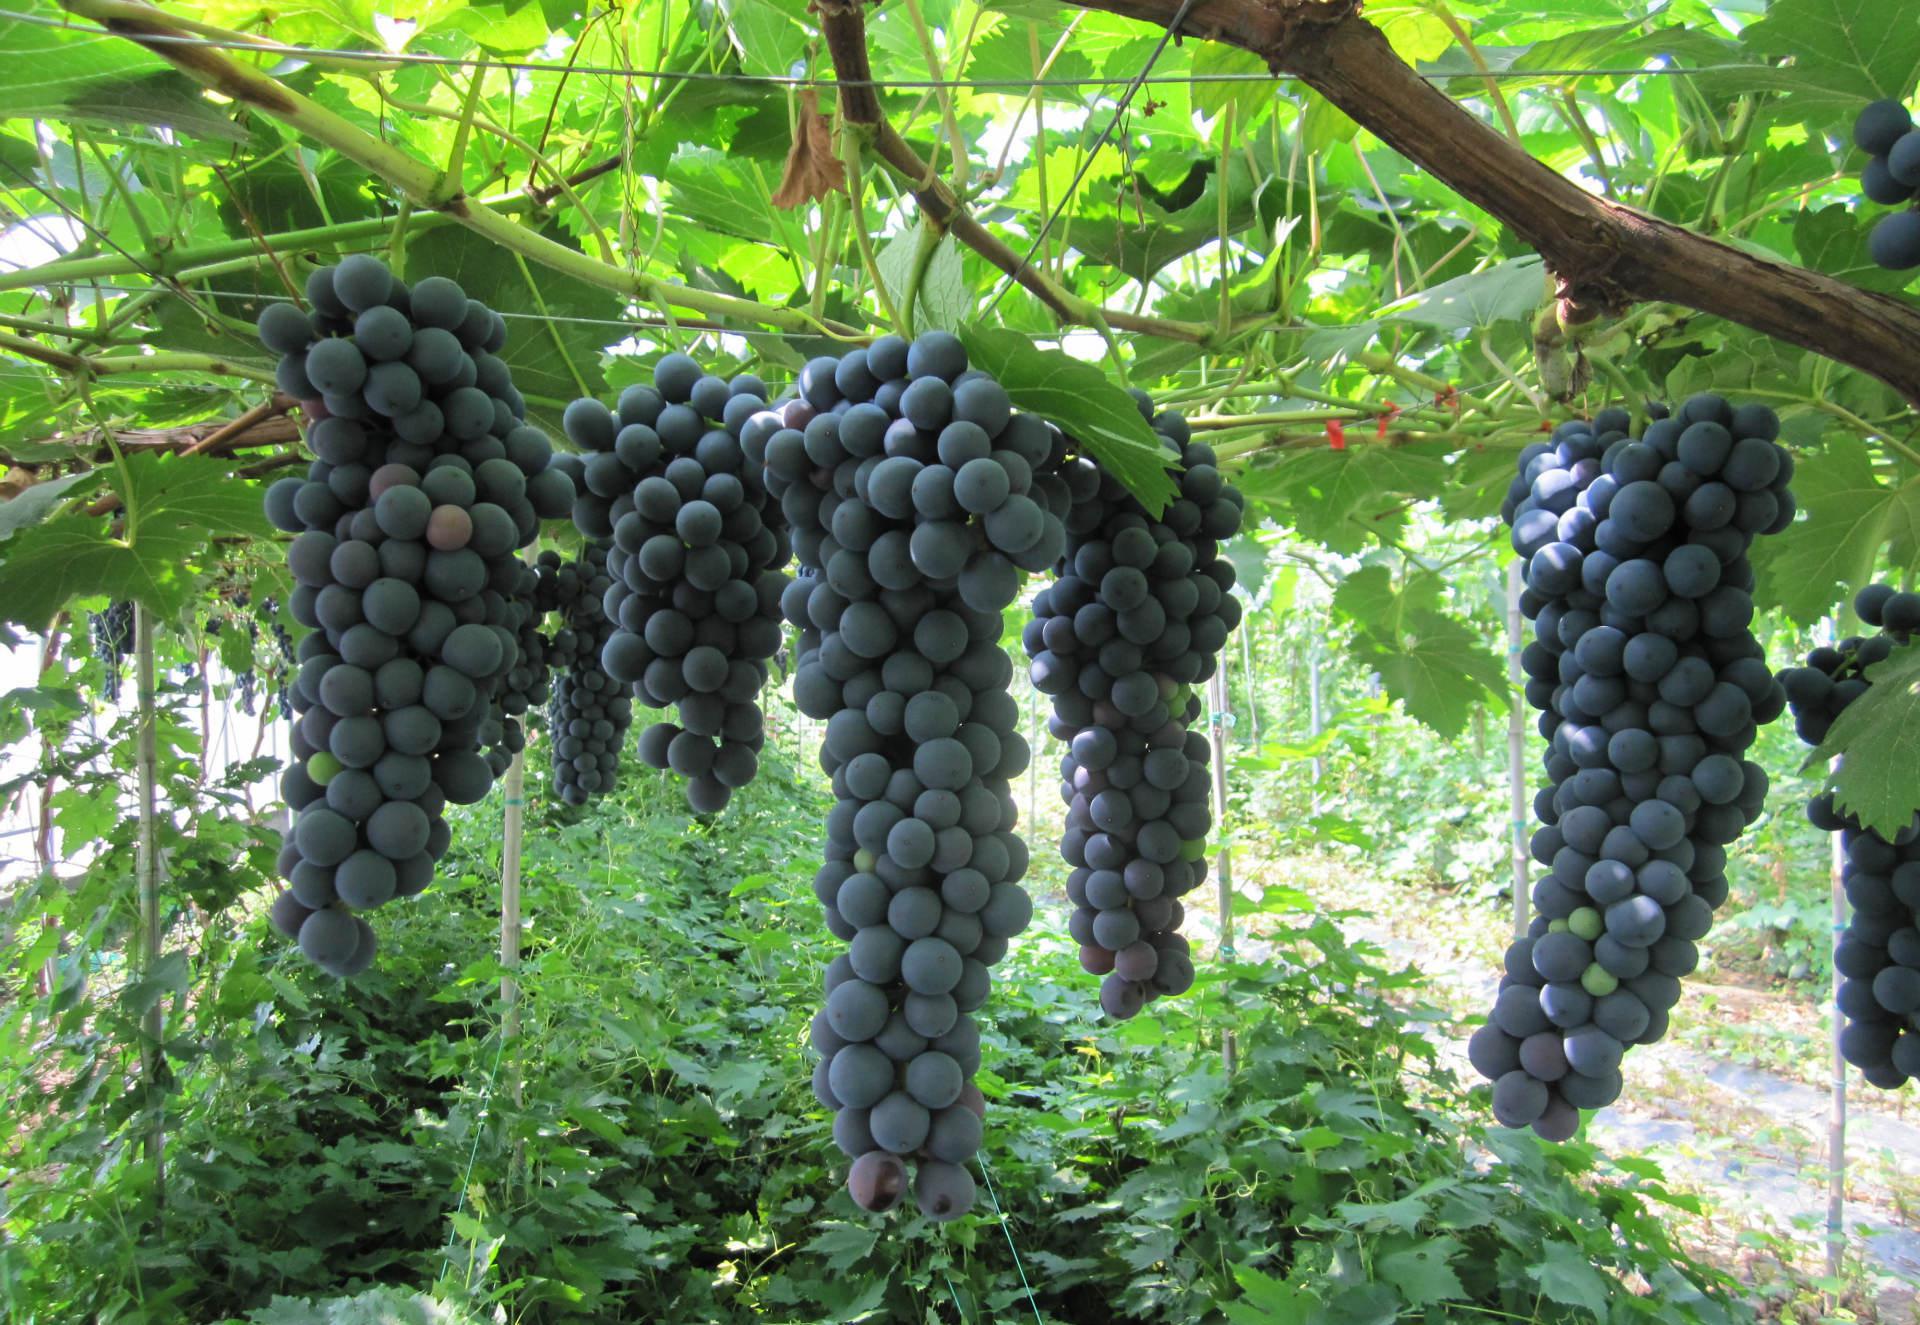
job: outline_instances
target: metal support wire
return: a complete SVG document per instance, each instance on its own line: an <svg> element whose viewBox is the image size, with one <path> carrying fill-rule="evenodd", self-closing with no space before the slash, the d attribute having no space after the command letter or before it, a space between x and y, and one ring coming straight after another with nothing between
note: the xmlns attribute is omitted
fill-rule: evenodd
<svg viewBox="0 0 1920 1325"><path fill-rule="evenodd" d="M493 69L536 74L577 75L668 83L701 82L785 90L830 90L845 86L869 87L882 91L916 92L941 89L997 91L1026 98L1036 86L1068 89L1109 87L1119 80L1101 77L862 79L837 80L795 75L756 75L709 70L650 69L549 60L450 57L411 52L302 46L240 36L214 37L179 33L141 33L139 43L222 50L308 61L321 60L389 67L414 66L447 70ZM1478 85L1490 80L1536 81L1575 78L1631 78L1771 71L1773 66L1751 63L1722 63L1692 66L1668 64L1596 68L1498 69L1428 74L1430 82L1459 78ZM1301 82L1299 75L1246 71L1139 77L1130 86ZM42 14L0 10L0 20L69 31L93 37L120 37L110 29ZM1177 26L1191 6L1187 4L1173 22Z"/></svg>

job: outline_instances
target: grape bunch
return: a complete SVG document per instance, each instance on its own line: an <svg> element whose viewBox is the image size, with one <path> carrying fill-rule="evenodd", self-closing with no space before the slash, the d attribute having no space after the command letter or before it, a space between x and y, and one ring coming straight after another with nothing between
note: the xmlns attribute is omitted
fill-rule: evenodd
<svg viewBox="0 0 1920 1325"><path fill-rule="evenodd" d="M1856 120L1853 132L1856 145L1870 157L1861 177L1861 190L1870 201L1886 205L1904 205L1902 210L1883 216L1875 225L1869 237L1869 253L1876 265L1898 272L1920 267L1920 208L1912 205L1920 190L1920 133L1906 107L1896 100L1880 100L1866 106Z"/></svg>
<svg viewBox="0 0 1920 1325"><path fill-rule="evenodd" d="M1792 522L1791 457L1776 442L1780 423L1770 410L1701 394L1670 416L1661 408L1637 439L1624 409L1561 425L1550 440L1526 447L1502 511L1527 574L1520 605L1536 636L1522 654L1528 704L1539 710L1548 782L1535 796L1531 855L1546 871L1533 886L1534 921L1509 950L1491 1018L1468 1042L1473 1066L1491 1081L1497 1121L1560 1141L1577 1129L1579 1108L1601 1108L1619 1095L1624 1050L1660 1039L1716 909L1727 897L1727 847L1760 812L1768 786L1764 770L1743 757L1758 729L1784 711L1785 697L1752 633L1752 540Z"/></svg>
<svg viewBox="0 0 1920 1325"><path fill-rule="evenodd" d="M134 652L134 604L130 601L114 601L105 611L89 614L89 638L92 656L102 664L105 673L106 693L110 696L117 695L120 687L122 663Z"/></svg>
<svg viewBox="0 0 1920 1325"><path fill-rule="evenodd" d="M1821 793L1808 804L1808 818L1819 830L1841 833L1844 852L1843 885L1850 907L1850 923L1835 944L1834 964L1842 979L1836 1002L1846 1021L1840 1040L1841 1053L1875 1088L1896 1089L1920 1074L1920 815L1889 840L1838 809L1831 793ZM1804 666L1783 672L1780 678L1793 711L1798 733L1809 745L1819 746L1839 713L1871 688L1864 672L1920 632L1920 595L1873 584L1856 595L1855 610L1863 622L1882 629L1870 638L1852 637L1811 651Z"/></svg>
<svg viewBox="0 0 1920 1325"><path fill-rule="evenodd" d="M1180 901L1206 878L1205 839L1211 827L1208 740L1192 727L1202 708L1193 686L1215 673L1218 652L1241 617L1232 563L1219 555L1219 543L1240 528L1243 498L1223 480L1210 447L1192 442L1185 419L1174 411L1154 415L1150 398L1136 392L1138 407L1179 465L1179 494L1157 518L1092 459L1080 457L1062 470L1073 501L1067 525L1069 540L1059 579L1038 594L1024 637L1034 687L1054 699L1049 731L1068 746L1061 765L1061 794L1069 810L1060 849L1070 869L1066 891L1075 908L1069 923L1085 971L1103 977L1099 1000L1109 1016L1129 1018L1154 997L1184 993L1195 979L1188 943L1178 932L1184 912Z"/></svg>
<svg viewBox="0 0 1920 1325"><path fill-rule="evenodd" d="M355 256L315 272L307 287L311 315L286 302L267 306L258 323L262 342L281 356L275 377L302 405L315 458L304 477L275 482L265 497L270 522L294 536L286 554L296 587L288 610L310 632L299 644L290 706L298 716L281 794L296 817L278 862L290 888L274 903L273 922L322 968L346 977L367 968L376 946L364 913L425 888L449 842L445 805L480 801L523 740L514 707L531 694L520 647L538 577L515 553L537 537L541 520L566 516L574 499L570 477L548 464L552 449L544 433L523 423L524 405L501 359L505 322L449 280L430 276L409 289L373 258Z"/></svg>
<svg viewBox="0 0 1920 1325"><path fill-rule="evenodd" d="M631 698L606 673L600 659L614 629L602 603L613 582L607 570L608 551L604 545L588 542L573 561L564 561L556 551L543 551L538 560L542 609L558 612L561 619L548 644L549 663L559 675L554 679L548 717L548 734L555 786L564 802L578 806L614 787L618 775L620 756L633 715Z"/></svg>
<svg viewBox="0 0 1920 1325"><path fill-rule="evenodd" d="M765 732L758 697L781 641L779 606L790 549L779 508L770 505L760 472L745 460L739 434L748 419L766 409L766 387L749 374L728 381L706 373L688 355L664 355L654 369L654 385L629 387L613 412L594 399L576 400L564 414L568 436L586 450L574 519L588 537L610 539L606 611L614 626L601 660L607 675L652 709L676 708L678 722L657 722L643 730L637 747L644 763L686 777L688 802L699 813L717 812L756 775Z"/></svg>
<svg viewBox="0 0 1920 1325"><path fill-rule="evenodd" d="M818 1099L835 1112L834 1139L852 1160L847 1188L864 1209L889 1210L908 1190L908 1160L918 1163L912 1186L920 1211L937 1221L958 1218L975 1200L967 1162L980 1144L984 1099L970 1080L980 1063L980 1034L970 1015L988 998L991 968L1032 915L1021 881L1029 865L1010 785L1031 759L1010 691L1012 662L999 644L1003 613L1019 593L1022 572L1046 569L1064 552L1069 491L1056 474L1064 443L1043 420L1014 413L1006 391L988 375L970 370L964 347L948 333L928 332L911 343L890 335L838 359L813 359L802 371L797 399L746 420L739 441L787 519L801 571L782 595L783 612L801 630L793 687L797 707L827 724L821 759L836 795L815 887L832 933L849 945L826 968L826 1007L812 1022Z"/></svg>

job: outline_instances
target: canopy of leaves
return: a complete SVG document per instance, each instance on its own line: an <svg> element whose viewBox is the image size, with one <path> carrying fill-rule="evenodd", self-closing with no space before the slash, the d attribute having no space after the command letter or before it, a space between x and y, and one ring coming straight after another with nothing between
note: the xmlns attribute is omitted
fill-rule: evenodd
<svg viewBox="0 0 1920 1325"><path fill-rule="evenodd" d="M101 428L162 428L230 416L264 399L269 362L250 334L261 300L298 290L313 263L377 251L411 275L453 274L510 315L515 378L545 422L574 394L615 392L671 347L783 381L811 356L911 321L966 330L971 348L1155 505L1168 492L1160 461L1114 387L1124 382L1188 413L1248 493L1251 514L1325 545L1336 577L1371 555L1393 580L1412 584L1424 564L1404 540L1434 510L1485 543L1512 455L1553 418L1713 388L1775 405L1800 456L1804 515L1762 565L1762 603L1809 621L1880 564L1915 569L1913 417L1883 385L1732 325L1661 304L1568 330L1554 322L1551 277L1509 230L1297 83L1270 80L1254 56L1203 41L1167 45L1131 104L1120 96L1160 44L1158 30L1102 12L1029 0L893 0L869 14L871 59L887 121L962 194L989 231L1055 281L1075 307L1130 315L1075 332L956 237L927 231L908 184L868 159L854 190L820 154L845 147L786 80L832 78L813 14L797 0L744 0L693 8L649 0L605 11L526 3L260 7L214 0L190 14L214 58L267 71L307 101L285 114L206 94L162 58L34 0L0 26L0 48L24 74L0 91L0 190L14 219L0 235L0 445L19 489L103 456L65 440ZM1778 0L1733 12L1698 0L1398 1L1368 8L1396 50L1474 114L1600 196L1880 291L1903 289L1862 255L1874 209L1859 199L1849 120L1869 98L1911 95L1920 72L1920 30L1873 0ZM1447 731L1503 687L1497 662L1447 600L1377 617L1356 608L1353 647L1412 710ZM124 589L139 560L102 525L70 567L7 614L42 622L65 594ZM460 188L519 227L484 239L408 194L456 163ZM16 534L1 551L9 584L35 576L47 543ZM183 524L233 534L212 490L181 494ZM774 205L790 154L812 163L799 207ZM261 38L347 54L295 60L245 49ZM55 509L53 493L7 521L24 526Z"/></svg>

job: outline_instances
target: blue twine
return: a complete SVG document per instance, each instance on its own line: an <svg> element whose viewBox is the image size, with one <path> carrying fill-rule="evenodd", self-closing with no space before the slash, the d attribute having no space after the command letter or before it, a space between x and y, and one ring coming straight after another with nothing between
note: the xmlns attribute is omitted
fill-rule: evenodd
<svg viewBox="0 0 1920 1325"><path fill-rule="evenodd" d="M1010 1231L1006 1217L998 1201L988 1164L983 1151L980 1156L981 1171L992 1203L1012 1255L1030 1304L1034 1310L1036 1325L1044 1325L1038 1304L1024 1271L1024 1267Z"/></svg>

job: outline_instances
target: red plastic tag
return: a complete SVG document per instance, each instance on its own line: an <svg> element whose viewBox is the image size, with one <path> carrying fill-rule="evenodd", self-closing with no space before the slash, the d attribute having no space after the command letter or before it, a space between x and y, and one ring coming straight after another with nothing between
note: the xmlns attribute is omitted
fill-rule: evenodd
<svg viewBox="0 0 1920 1325"><path fill-rule="evenodd" d="M1346 445L1344 422L1337 419L1330 419L1326 421L1325 427L1330 448L1337 451L1345 451Z"/></svg>

